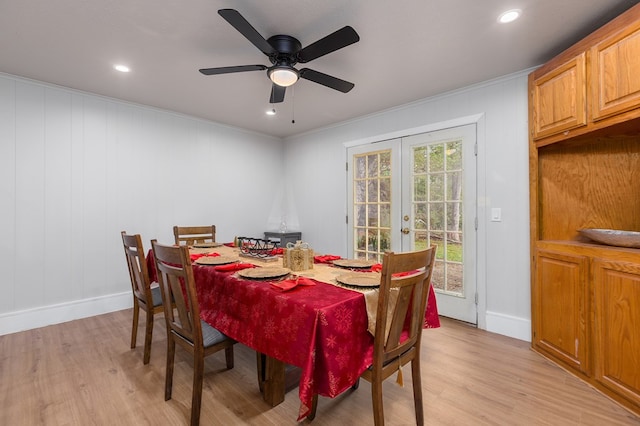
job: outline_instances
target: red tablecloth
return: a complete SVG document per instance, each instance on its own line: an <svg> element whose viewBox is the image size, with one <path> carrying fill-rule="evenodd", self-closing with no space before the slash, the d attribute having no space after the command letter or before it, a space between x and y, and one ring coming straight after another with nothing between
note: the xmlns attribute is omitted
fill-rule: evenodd
<svg viewBox="0 0 640 426"><path fill-rule="evenodd" d="M228 336L264 354L302 369L298 396L301 401L298 420L304 418L309 412L314 394L330 397L335 397L350 387L367 367L372 364L373 338L367 331L367 317L364 296L360 293L318 281L315 286L300 286L286 292L275 289L268 282L239 279L232 273L215 271L214 267L193 265L194 274L202 318L207 322ZM430 290L425 327L432 328L439 326L434 292ZM151 264L150 273L155 277L155 267Z"/></svg>
<svg viewBox="0 0 640 426"><path fill-rule="evenodd" d="M228 336L260 352L289 364L301 367L299 394L301 402L299 418L305 417L309 412L314 393L330 397L335 397L351 386L365 369L372 363L373 338L367 331L367 321L364 297L359 293L317 281L316 286L301 286L287 292L282 292L271 287L268 282L241 280L230 274L224 274L202 266L194 266L194 277L196 281L202 318Z"/></svg>

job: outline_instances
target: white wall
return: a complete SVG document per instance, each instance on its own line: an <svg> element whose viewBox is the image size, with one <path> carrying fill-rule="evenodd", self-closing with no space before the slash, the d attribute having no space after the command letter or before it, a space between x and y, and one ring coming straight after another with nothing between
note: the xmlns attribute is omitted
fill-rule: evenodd
<svg viewBox="0 0 640 426"><path fill-rule="evenodd" d="M132 306L130 285L119 232L141 233L147 249L151 238L173 243L172 225L216 224L218 241L231 241L235 235L259 236L268 227L267 212L271 211L282 181L282 140L167 112L6 75L0 74L0 216L4 231L0 240L0 335L12 332Z"/></svg>
<svg viewBox="0 0 640 426"><path fill-rule="evenodd" d="M478 253L479 327L525 340L530 340L529 224L527 106L527 71L460 90L287 139L285 147L286 180L291 183L291 197L295 202L290 216L294 216L305 241L309 242L316 252L347 255L346 238L346 146L406 135L427 129L434 130L445 127L456 121L468 121L471 117L478 122L478 188L479 208ZM490 222L491 207L500 207L502 211L502 222Z"/></svg>

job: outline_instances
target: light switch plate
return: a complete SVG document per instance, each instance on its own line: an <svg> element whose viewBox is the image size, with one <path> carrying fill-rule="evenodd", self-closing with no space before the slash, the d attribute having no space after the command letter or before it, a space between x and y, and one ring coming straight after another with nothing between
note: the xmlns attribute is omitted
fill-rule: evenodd
<svg viewBox="0 0 640 426"><path fill-rule="evenodd" d="M500 222L501 220L501 208L492 208L491 211L491 221L496 222Z"/></svg>

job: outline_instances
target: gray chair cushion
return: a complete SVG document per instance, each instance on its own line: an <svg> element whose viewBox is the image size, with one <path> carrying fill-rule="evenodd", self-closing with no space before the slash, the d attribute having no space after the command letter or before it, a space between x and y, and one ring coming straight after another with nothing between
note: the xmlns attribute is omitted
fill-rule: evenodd
<svg viewBox="0 0 640 426"><path fill-rule="evenodd" d="M212 346L225 340L227 340L227 336L226 336L218 330L207 323L201 319L201 323L203 338L203 346L206 348Z"/></svg>
<svg viewBox="0 0 640 426"><path fill-rule="evenodd" d="M156 288L151 288L152 299L154 307L163 305L162 304L162 299L160 287L154 287Z"/></svg>

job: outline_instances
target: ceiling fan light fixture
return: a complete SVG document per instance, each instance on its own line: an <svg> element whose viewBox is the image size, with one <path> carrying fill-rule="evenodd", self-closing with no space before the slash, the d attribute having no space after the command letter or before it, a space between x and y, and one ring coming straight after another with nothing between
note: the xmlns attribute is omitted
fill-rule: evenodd
<svg viewBox="0 0 640 426"><path fill-rule="evenodd" d="M297 71L293 68L285 65L286 66L277 66L269 70L268 74L273 83L280 86L285 87L291 86L298 80L299 76Z"/></svg>

